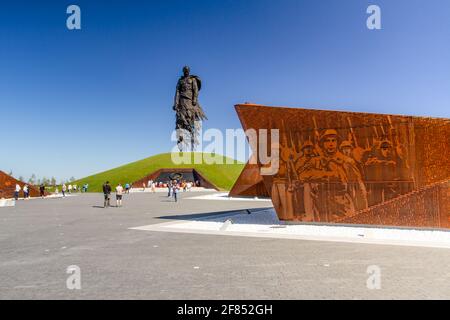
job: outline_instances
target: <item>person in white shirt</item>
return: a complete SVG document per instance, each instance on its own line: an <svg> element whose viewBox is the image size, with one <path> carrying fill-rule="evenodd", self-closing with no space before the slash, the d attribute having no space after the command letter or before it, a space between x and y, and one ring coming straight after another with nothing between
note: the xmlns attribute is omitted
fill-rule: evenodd
<svg viewBox="0 0 450 320"><path fill-rule="evenodd" d="M23 190L24 195L24 199L28 199L29 197L29 190L28 185L24 185Z"/></svg>
<svg viewBox="0 0 450 320"><path fill-rule="evenodd" d="M156 192L156 183L154 182L152 182L151 187L151 192L154 193Z"/></svg>
<svg viewBox="0 0 450 320"><path fill-rule="evenodd" d="M62 186L62 193L63 197L65 197L66 189L67 191L67 187L64 183Z"/></svg>
<svg viewBox="0 0 450 320"><path fill-rule="evenodd" d="M72 191L72 186L70 183L68 186L68 192L71 193Z"/></svg>
<svg viewBox="0 0 450 320"><path fill-rule="evenodd" d="M122 205L123 189L122 185L119 183L117 187L116 185L116 197L117 207L121 207Z"/></svg>
<svg viewBox="0 0 450 320"><path fill-rule="evenodd" d="M177 196L178 194L179 188L177 183L175 182L173 185L172 190L172 194L175 202L177 202L178 198Z"/></svg>
<svg viewBox="0 0 450 320"><path fill-rule="evenodd" d="M19 184L16 184L14 196L15 200L17 201L19 197L19 194L21 190L21 188Z"/></svg>

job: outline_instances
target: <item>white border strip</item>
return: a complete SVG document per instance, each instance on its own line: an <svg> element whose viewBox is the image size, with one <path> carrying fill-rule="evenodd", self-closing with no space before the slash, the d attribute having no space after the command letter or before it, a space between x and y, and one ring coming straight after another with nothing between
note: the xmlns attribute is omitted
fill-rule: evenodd
<svg viewBox="0 0 450 320"><path fill-rule="evenodd" d="M229 225L225 230L221 230L224 222L207 221L182 220L130 228L128 229L145 231L168 232L209 235L252 237L279 239L351 243L385 245L420 247L445 248L450 249L450 232L439 230L421 230L386 228L372 228L344 226L292 225L276 225L242 224L237 223ZM228 216L231 218L237 214Z"/></svg>

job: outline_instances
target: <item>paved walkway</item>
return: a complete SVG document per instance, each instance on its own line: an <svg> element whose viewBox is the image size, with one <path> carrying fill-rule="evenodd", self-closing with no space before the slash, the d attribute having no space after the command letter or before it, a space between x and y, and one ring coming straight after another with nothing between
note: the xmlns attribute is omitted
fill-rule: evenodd
<svg viewBox="0 0 450 320"><path fill-rule="evenodd" d="M0 208L0 299L82 299L275 299L335 299L450 298L450 250L444 249L278 239L141 231L130 228L209 215L213 212L267 208L271 203L256 201L221 201L186 199L192 195L180 193L180 201L176 204L162 194L136 193L125 196L123 208L102 208L103 200L101 194L84 194L62 199L19 201L15 207ZM66 284L68 276L65 269L72 265L80 266L81 274L81 290L68 290ZM366 282L374 265L380 269L381 290L369 290Z"/></svg>
<svg viewBox="0 0 450 320"><path fill-rule="evenodd" d="M164 193L168 194L168 189L167 187L165 188L155 188L154 191L150 188L132 188L130 189L130 193ZM200 193L211 192L215 193L218 192L214 189L209 189L201 187L193 187L188 191L186 191L186 193L190 193L195 192L193 193L202 192Z"/></svg>

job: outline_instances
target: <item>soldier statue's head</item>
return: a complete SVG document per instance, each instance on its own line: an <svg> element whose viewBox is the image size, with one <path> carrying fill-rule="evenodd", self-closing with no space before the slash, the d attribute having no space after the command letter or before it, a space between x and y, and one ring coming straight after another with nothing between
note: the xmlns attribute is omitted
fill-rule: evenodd
<svg viewBox="0 0 450 320"><path fill-rule="evenodd" d="M184 66L183 69L183 73L185 77L188 77L190 74L190 68L188 66Z"/></svg>
<svg viewBox="0 0 450 320"><path fill-rule="evenodd" d="M353 156L352 155L353 147L353 145L350 141L346 140L340 144L340 151L345 155L349 157Z"/></svg>
<svg viewBox="0 0 450 320"><path fill-rule="evenodd" d="M335 155L338 150L338 134L336 130L332 129L328 129L323 132L323 133L320 139L321 146L327 155Z"/></svg>

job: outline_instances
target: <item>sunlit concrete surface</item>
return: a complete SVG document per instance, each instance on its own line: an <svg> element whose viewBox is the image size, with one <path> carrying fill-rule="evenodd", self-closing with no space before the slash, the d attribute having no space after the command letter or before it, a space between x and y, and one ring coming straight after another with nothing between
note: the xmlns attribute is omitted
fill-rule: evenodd
<svg viewBox="0 0 450 320"><path fill-rule="evenodd" d="M137 193L125 196L123 208L103 208L102 194L86 194L60 199L49 199L17 202L15 207L0 208L0 299L281 299L375 299L450 298L450 250L446 249L290 239L134 230L135 227L202 219L216 213L220 219L228 214L245 214L247 209L255 214L262 209L270 209L271 202L249 201L218 201L186 199L192 195L180 193L180 201L175 203L163 194ZM81 272L81 290L68 290L66 283L68 278L67 267L77 265ZM380 269L380 290L368 288L371 281L373 265Z"/></svg>

